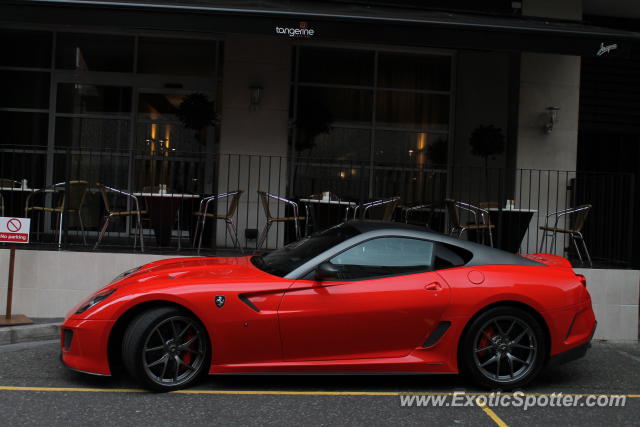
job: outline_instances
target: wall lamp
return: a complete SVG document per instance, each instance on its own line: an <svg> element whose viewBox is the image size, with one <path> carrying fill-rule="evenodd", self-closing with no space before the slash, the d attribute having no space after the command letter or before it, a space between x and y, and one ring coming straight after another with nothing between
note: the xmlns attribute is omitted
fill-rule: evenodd
<svg viewBox="0 0 640 427"><path fill-rule="evenodd" d="M558 115L560 108L555 106L551 106L546 108L546 121L543 128L545 133L550 134L553 130L555 126L558 121Z"/></svg>
<svg viewBox="0 0 640 427"><path fill-rule="evenodd" d="M262 96L263 88L258 85L252 85L249 89L249 107L251 111L256 111L260 105Z"/></svg>

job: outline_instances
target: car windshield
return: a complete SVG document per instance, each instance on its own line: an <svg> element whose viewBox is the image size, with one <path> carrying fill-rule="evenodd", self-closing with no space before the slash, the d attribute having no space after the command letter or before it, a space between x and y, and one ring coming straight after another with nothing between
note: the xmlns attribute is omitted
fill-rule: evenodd
<svg viewBox="0 0 640 427"><path fill-rule="evenodd" d="M251 261L256 267L268 273L281 277L285 276L306 262L330 248L358 234L358 230L351 226L343 224L310 236L298 241L289 244L282 248L263 256L254 256Z"/></svg>

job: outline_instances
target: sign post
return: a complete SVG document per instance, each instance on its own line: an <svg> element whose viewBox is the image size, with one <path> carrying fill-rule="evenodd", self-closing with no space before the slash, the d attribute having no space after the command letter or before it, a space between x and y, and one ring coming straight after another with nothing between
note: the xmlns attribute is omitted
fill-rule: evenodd
<svg viewBox="0 0 640 427"><path fill-rule="evenodd" d="M8 277L6 312L5 316L0 316L0 326L17 325L29 324L33 323L29 318L23 315L12 315L12 308L13 286L16 248L17 244L24 244L29 243L30 218L23 218L0 217L0 242L7 243L11 243L10 250L9 270Z"/></svg>

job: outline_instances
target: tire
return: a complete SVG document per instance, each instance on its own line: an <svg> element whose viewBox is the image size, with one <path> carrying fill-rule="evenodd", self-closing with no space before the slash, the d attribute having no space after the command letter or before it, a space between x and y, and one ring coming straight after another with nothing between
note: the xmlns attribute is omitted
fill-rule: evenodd
<svg viewBox="0 0 640 427"><path fill-rule="evenodd" d="M547 337L540 322L531 314L520 308L509 306L499 306L486 311L473 320L462 339L460 356L462 369L474 382L483 387L493 389L510 390L523 387L535 378L543 367L548 349Z"/></svg>
<svg viewBox="0 0 640 427"><path fill-rule="evenodd" d="M123 337L122 346L122 358L126 371L144 387L153 391L166 392L185 388L194 384L209 369L210 355L209 341L205 328L196 318L182 310L172 307L159 307L143 312L134 318L128 326Z"/></svg>

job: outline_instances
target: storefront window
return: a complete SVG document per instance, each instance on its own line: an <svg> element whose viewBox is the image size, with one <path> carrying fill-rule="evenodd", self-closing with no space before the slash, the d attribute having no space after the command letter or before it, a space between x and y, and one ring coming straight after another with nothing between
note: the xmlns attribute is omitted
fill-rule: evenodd
<svg viewBox="0 0 640 427"><path fill-rule="evenodd" d="M373 91L352 89L300 87L299 91L297 120L303 131L305 127L344 126L364 125L370 127L372 119L372 109Z"/></svg>
<svg viewBox="0 0 640 427"><path fill-rule="evenodd" d="M360 200L376 197L401 196L405 202L428 201L436 193L444 195L446 176L442 173L447 163L450 120L451 82L451 55L413 54L382 51L308 47L297 47L295 53L295 61L290 113L294 176L292 183L295 193L302 196L330 189ZM437 170L437 179L428 178L427 170Z"/></svg>
<svg viewBox="0 0 640 427"><path fill-rule="evenodd" d="M132 88L128 87L105 86L101 86L73 83L62 83L58 85L57 106L57 113L72 113L76 114L89 113L97 113L116 114L120 115L131 112L132 92Z"/></svg>
<svg viewBox="0 0 640 427"><path fill-rule="evenodd" d="M47 146L48 118L48 113L17 111L0 111L0 128L2 131L0 134L0 145Z"/></svg>
<svg viewBox="0 0 640 427"><path fill-rule="evenodd" d="M0 56L0 66L24 67L37 68L50 68L51 64L52 32L42 31L30 31L20 30L0 29Z"/></svg>
<svg viewBox="0 0 640 427"><path fill-rule="evenodd" d="M385 131L377 130L374 146L374 170L373 185L381 194L399 196L405 203L416 202L427 202L435 200L444 200L446 191L446 171L448 138L446 134L418 132Z"/></svg>
<svg viewBox="0 0 640 427"><path fill-rule="evenodd" d="M50 74L46 72L0 70L0 108L18 108L41 109L48 109L49 103Z"/></svg>
<svg viewBox="0 0 640 427"><path fill-rule="evenodd" d="M141 93L139 99L139 106L138 110L140 118L147 120L163 120L178 121L177 115L179 107L186 97L182 94L147 93Z"/></svg>
<svg viewBox="0 0 640 427"><path fill-rule="evenodd" d="M344 50L321 48L305 48L299 50L299 72L298 81L302 83L316 83L350 85L369 86L373 85L374 71L374 52L370 51Z"/></svg>
<svg viewBox="0 0 640 427"><path fill-rule="evenodd" d="M100 34L58 33L57 37L56 58L56 68L73 70L85 72L90 71L123 72L133 72L134 36L121 36Z"/></svg>
<svg viewBox="0 0 640 427"><path fill-rule="evenodd" d="M31 188L38 188L46 184L46 174L49 115L49 108L51 73L50 74L53 33L44 31L36 31L1 29L0 35L0 119L0 178L21 181L25 178ZM24 201L16 194L12 193L3 195L6 211L21 215Z"/></svg>
<svg viewBox="0 0 640 427"><path fill-rule="evenodd" d="M381 90L377 92L376 115L376 123L378 127L394 127L406 129L427 129L431 131L437 131L448 132L449 122L449 95L441 95Z"/></svg>
<svg viewBox="0 0 640 427"><path fill-rule="evenodd" d="M130 121L81 117L58 117L56 120L55 143L56 147L67 147L86 148L94 150L126 150L129 148L130 130Z"/></svg>
<svg viewBox="0 0 640 427"><path fill-rule="evenodd" d="M139 39L137 73L146 73L176 75L189 75L212 76L215 72L217 49L217 43L207 40L188 40L145 37Z"/></svg>
<svg viewBox="0 0 640 427"><path fill-rule="evenodd" d="M378 79L377 86L381 88L388 88L414 90L450 91L451 82L451 57L443 55L419 55L395 53L380 53L379 58Z"/></svg>
<svg viewBox="0 0 640 427"><path fill-rule="evenodd" d="M0 178L18 181L27 180L28 188L37 189L68 180L87 180L91 188L84 201L83 218L85 229L97 231L104 214L102 199L94 184L99 183L134 192L166 183L169 190L198 193L211 192L213 188L215 133L210 125L198 130L186 128L176 113L185 97L191 93L201 93L216 101L221 84L219 61L222 49L221 41L116 34L1 29L0 34L0 168ZM4 192L3 197L6 211L22 215L25 201L20 192ZM118 230L125 232L131 224L124 221L118 224ZM53 220L45 228L56 226ZM77 227L72 217L71 228Z"/></svg>

